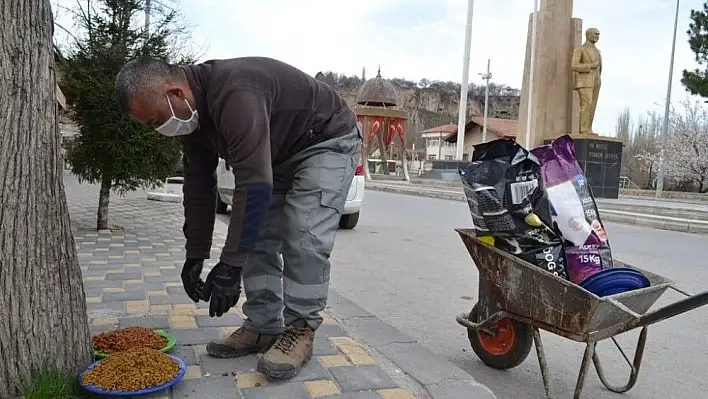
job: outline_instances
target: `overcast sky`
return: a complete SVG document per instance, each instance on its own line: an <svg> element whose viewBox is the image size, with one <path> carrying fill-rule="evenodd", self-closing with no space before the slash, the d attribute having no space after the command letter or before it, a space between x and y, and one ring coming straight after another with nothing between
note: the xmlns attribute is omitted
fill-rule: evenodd
<svg viewBox="0 0 708 399"><path fill-rule="evenodd" d="M362 67L366 67L368 77L373 77L379 64L385 78L399 77L417 81L421 79L461 81L467 0L260 0L180 0L180 7L188 21L195 25L193 40L205 50L205 59L259 55L273 57L287 62L313 75L320 71L330 70L349 75L360 75ZM637 115L652 110L662 111L666 91L675 5L675 0L574 0L574 16L583 19L583 29L594 27L601 31L599 47L603 55L603 82L594 129L603 134L613 134L617 115L627 106ZM487 59L491 59L493 81L521 88L528 18L533 8L533 0L477 0L473 20L470 75L472 82L483 84L477 73L485 71ZM702 0L683 0L680 11L672 101L676 103L687 96L680 82L681 70L695 68L695 62L686 40L690 9L702 7Z"/></svg>

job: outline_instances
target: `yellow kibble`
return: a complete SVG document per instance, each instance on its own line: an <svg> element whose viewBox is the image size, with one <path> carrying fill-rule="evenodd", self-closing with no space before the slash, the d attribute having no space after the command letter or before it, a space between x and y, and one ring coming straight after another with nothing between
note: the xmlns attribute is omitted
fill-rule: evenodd
<svg viewBox="0 0 708 399"><path fill-rule="evenodd" d="M82 377L83 383L107 390L118 391L133 391L161 385L171 380L176 376L179 369L177 363L166 355L155 349L143 348L116 353L103 360L91 370L87 371Z"/></svg>

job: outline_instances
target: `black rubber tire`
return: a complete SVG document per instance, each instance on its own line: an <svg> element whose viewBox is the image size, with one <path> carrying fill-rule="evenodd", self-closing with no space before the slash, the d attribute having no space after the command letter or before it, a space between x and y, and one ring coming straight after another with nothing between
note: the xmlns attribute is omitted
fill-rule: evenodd
<svg viewBox="0 0 708 399"><path fill-rule="evenodd" d="M532 329L529 325L510 319L512 328L514 331L514 341L510 350L503 355L497 355L491 354L485 350L479 340L479 334L486 334L468 328L468 338L473 350L482 361L488 366L495 369L504 370L513 368L521 364L528 356L533 345L533 340ZM468 320L475 322L479 322L478 317L478 306L476 303L468 316Z"/></svg>
<svg viewBox="0 0 708 399"><path fill-rule="evenodd" d="M216 213L219 214L226 214L228 213L227 209L228 205L222 201L219 195L217 193L216 206Z"/></svg>
<svg viewBox="0 0 708 399"><path fill-rule="evenodd" d="M340 216L339 227L341 229L350 230L355 228L358 223L360 212Z"/></svg>

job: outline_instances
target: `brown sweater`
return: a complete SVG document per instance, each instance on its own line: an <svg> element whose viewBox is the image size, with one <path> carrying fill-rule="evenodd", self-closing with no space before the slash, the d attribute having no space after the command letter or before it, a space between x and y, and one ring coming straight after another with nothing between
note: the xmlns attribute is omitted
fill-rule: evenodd
<svg viewBox="0 0 708 399"><path fill-rule="evenodd" d="M307 147L347 133L356 126L356 116L346 103L332 88L289 65L273 59L261 57L245 57L225 60L214 60L186 67L185 72L194 95L199 116L199 130L181 138L184 156L184 195L186 251L187 258L209 259L215 217L216 193L215 171L219 157L224 158L233 170L236 186L234 192L231 219L226 243L220 261L233 266L241 266L257 241L270 200L273 184L272 166L280 163Z"/></svg>

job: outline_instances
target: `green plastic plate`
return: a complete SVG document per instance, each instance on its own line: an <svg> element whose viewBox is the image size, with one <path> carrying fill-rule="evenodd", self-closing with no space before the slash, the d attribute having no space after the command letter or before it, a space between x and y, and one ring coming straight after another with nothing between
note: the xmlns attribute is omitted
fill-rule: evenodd
<svg viewBox="0 0 708 399"><path fill-rule="evenodd" d="M173 335L162 330L152 330L157 334L165 338L167 341L164 347L160 349L161 352L166 353L170 352L176 344L176 339ZM94 354L94 358L100 360L109 356L111 354L100 351L93 349Z"/></svg>

